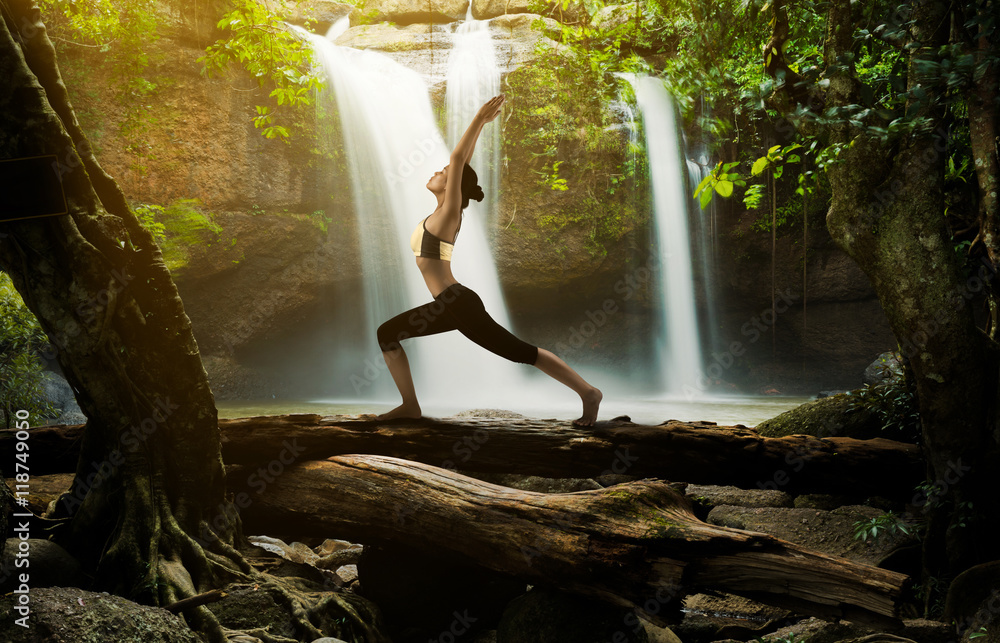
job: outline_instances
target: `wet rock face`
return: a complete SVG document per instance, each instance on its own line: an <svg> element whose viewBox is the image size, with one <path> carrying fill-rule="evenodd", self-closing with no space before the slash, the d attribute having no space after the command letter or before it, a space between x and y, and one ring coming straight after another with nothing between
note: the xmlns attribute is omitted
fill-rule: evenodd
<svg viewBox="0 0 1000 643"><path fill-rule="evenodd" d="M118 596L70 588L32 588L30 595L30 613L27 628L11 625L19 616L15 610L18 595L10 594L0 597L0 622L4 623L5 632L3 640L8 643L201 643L201 639L192 632L182 618L163 609L139 605Z"/></svg>

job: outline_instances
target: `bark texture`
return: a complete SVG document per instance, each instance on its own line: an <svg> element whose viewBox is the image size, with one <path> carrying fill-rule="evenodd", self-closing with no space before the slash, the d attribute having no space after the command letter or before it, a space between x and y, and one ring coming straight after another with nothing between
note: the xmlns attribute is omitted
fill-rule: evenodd
<svg viewBox="0 0 1000 643"><path fill-rule="evenodd" d="M233 548L238 524L214 518L227 505L215 406L188 319L155 242L134 216L113 179L102 171L78 125L37 7L28 0L0 0L0 70L6 87L0 94L0 158L13 159L51 155L65 192L69 215L0 223L0 263L51 340L55 355L89 421L80 439L77 477L60 506L61 527L54 532L56 540L89 566L98 587L147 603L166 604L211 588L250 569ZM203 609L193 617L196 623L207 614Z"/></svg>
<svg viewBox="0 0 1000 643"><path fill-rule="evenodd" d="M293 465L269 483L264 493L243 492L255 499L242 510L249 527L280 524L291 532L365 542L399 542L418 549L459 556L496 571L636 609L657 601L657 609L694 591L709 590L732 592L802 613L887 627L899 626L899 602L907 583L907 576L818 553L764 534L709 525L695 518L686 500L660 481L637 481L601 490L562 494L541 494L497 486L432 466L382 456L348 455Z"/></svg>
<svg viewBox="0 0 1000 643"><path fill-rule="evenodd" d="M906 111L914 129L888 141L845 119L828 127L829 143L840 147L838 162L826 168L833 195L826 223L833 239L855 260L871 280L904 356L912 369L921 419L928 482L934 485L927 498L930 518L924 546L926 576L947 581L964 568L997 557L995 534L1000 525L993 491L1000 483L1000 450L996 428L998 348L976 325L970 302L994 274L988 269L968 280L962 276L945 216L943 167L953 147L943 119L943 106L932 79L921 76L948 41L952 5L932 0L908 2L907 87L912 92ZM825 55L829 85L824 96L825 106L849 109L859 103L859 84L854 65L854 27L850 0L834 0L829 4ZM865 125L887 125L874 114ZM974 529L968 523L973 510L979 517Z"/></svg>
<svg viewBox="0 0 1000 643"><path fill-rule="evenodd" d="M611 473L695 483L735 485L750 488L776 488L795 493L819 492L861 496L881 495L910 498L914 486L923 478L924 466L919 446L882 439L820 438L804 435L768 439L742 426L728 427L704 423L669 423L655 427L622 422L599 423L594 429L548 420L427 420L386 423L350 416L325 417L303 414L220 420L224 462L266 468L273 460L285 464L346 454L373 454L397 457L451 469L495 473L513 473L552 477L591 477ZM32 448L43 464L38 473L61 473L74 460L82 426L32 428ZM0 451L14 442L13 432L0 430Z"/></svg>

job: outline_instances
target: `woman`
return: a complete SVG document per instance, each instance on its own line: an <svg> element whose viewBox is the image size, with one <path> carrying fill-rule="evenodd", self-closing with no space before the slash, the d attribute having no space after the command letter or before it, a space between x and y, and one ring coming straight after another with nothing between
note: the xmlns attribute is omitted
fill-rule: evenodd
<svg viewBox="0 0 1000 643"><path fill-rule="evenodd" d="M426 187L437 197L437 208L416 227L410 240L416 262L435 301L400 314L379 326L377 336L385 361L403 400L400 406L382 415L377 419L417 418L421 416L407 357L399 342L405 339L456 330L486 349L511 361L533 365L580 395L583 405L583 415L573 423L580 426L593 426L603 394L588 383L562 360L549 351L535 347L517 338L490 317L477 294L456 281L451 272L451 253L462 222L462 212L472 198L480 202L485 197L474 171L467 165L483 126L497 118L505 98L502 94L489 100L479 111L451 154L449 165L433 175Z"/></svg>

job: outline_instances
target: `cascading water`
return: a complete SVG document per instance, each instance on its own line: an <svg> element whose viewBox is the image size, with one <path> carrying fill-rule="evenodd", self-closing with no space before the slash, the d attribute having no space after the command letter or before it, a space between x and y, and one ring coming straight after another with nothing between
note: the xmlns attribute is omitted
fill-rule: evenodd
<svg viewBox="0 0 1000 643"><path fill-rule="evenodd" d="M688 218L689 200L681 167L682 158L673 102L662 81L652 77L630 77L642 118L652 191L657 247L660 262L658 276L662 330L657 340L657 351L662 389L666 395L697 394L704 392L700 386L702 363L692 272Z"/></svg>
<svg viewBox="0 0 1000 643"><path fill-rule="evenodd" d="M361 247L366 337L348 337L336 357L353 387L342 391L348 398L376 394L391 400L395 390L385 368L373 333L378 324L401 312L432 300L413 260L408 241L413 228L435 209L435 199L425 186L432 174L447 164L449 152L437 128L425 81L415 72L378 53L339 46L322 37L298 30L311 43L328 81L327 99L335 102L342 126L344 151L350 173ZM496 400L496 392L517 379L516 366L486 352L457 333L447 333L406 344L420 400L459 405ZM457 279L480 293L489 310L502 324L507 320L482 217L470 212L465 217L453 257Z"/></svg>
<svg viewBox="0 0 1000 643"><path fill-rule="evenodd" d="M704 317L700 327L708 335L701 338L708 343L702 345L713 351L717 350L719 324L716 315L715 271L717 248L717 204L719 199L713 199L706 208L702 209L698 199L691 196L689 208L694 227L694 237L697 243L696 264L700 273L698 281L701 285L700 297L703 302ZM691 146L685 139L684 146L688 177L687 194L692 195L699 184L711 171L710 159L707 146L702 140Z"/></svg>

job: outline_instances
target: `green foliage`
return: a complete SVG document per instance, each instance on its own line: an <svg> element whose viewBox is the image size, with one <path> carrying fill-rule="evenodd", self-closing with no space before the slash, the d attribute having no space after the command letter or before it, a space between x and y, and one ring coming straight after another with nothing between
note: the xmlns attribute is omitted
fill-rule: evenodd
<svg viewBox="0 0 1000 643"><path fill-rule="evenodd" d="M182 269L189 261L192 249L202 246L209 247L220 239L222 229L214 220L211 214L201 211L199 199L179 199L167 206L148 204L137 205L134 210L139 220L153 235L161 249L167 268L172 271Z"/></svg>
<svg viewBox="0 0 1000 643"><path fill-rule="evenodd" d="M983 627L981 627L975 632L970 633L968 638L971 640L986 637L987 635L987 629L984 625Z"/></svg>
<svg viewBox="0 0 1000 643"><path fill-rule="evenodd" d="M63 53L70 50L94 50L101 53L95 60L109 72L115 102L123 108L120 126L120 133L132 158L131 169L140 173L146 172L145 163L152 153L146 137L158 121L152 116L152 107L158 86L157 80L147 77L147 68L161 56L157 52L156 44L160 37L158 32L157 5L151 0L38 0L49 34Z"/></svg>
<svg viewBox="0 0 1000 643"><path fill-rule="evenodd" d="M588 247L595 256L603 256L606 244L641 226L649 218L647 208L637 203L636 192L642 194L645 177L644 154L638 153L612 114L609 104L628 90L628 84L609 73L583 50L557 50L541 48L535 62L521 66L507 76L505 90L511 110L502 132L508 162L516 154L522 172L529 171L537 175L535 197L548 200L547 211L536 220L543 227L556 232L568 225L580 226L588 231Z"/></svg>
<svg viewBox="0 0 1000 643"><path fill-rule="evenodd" d="M224 73L232 63L241 65L262 88L268 88L275 105L258 105L253 122L265 138L287 141L290 134L288 126L280 123L295 119L302 109L313 104L313 95L323 84L314 71L312 53L307 43L287 27L281 17L269 10L266 4L251 0L236 0L234 8L218 22L218 28L228 30L230 36L209 46L204 56L197 60L203 64L203 73L211 76Z"/></svg>
<svg viewBox="0 0 1000 643"><path fill-rule="evenodd" d="M44 374L37 352L48 344L47 338L35 317L25 305L6 272L0 271L0 402L5 428L11 428L16 410L25 410L34 415L51 415L54 409L44 398Z"/></svg>
<svg viewBox="0 0 1000 643"><path fill-rule="evenodd" d="M711 203L713 191L724 197L730 197L733 193L734 187L742 187L746 185L744 178L737 172L731 172L740 162L724 163L720 161L716 166L699 184L694 193L694 197L699 199L700 206L703 210Z"/></svg>
<svg viewBox="0 0 1000 643"><path fill-rule="evenodd" d="M912 526L907 524L901 517L890 511L870 519L854 522L854 539L865 541L876 541L881 537L903 534L912 534Z"/></svg>
<svg viewBox="0 0 1000 643"><path fill-rule="evenodd" d="M852 400L847 409L849 413L864 409L873 412L882 422L881 428L886 438L919 444L921 440L921 426L918 406L915 396L903 377L889 379L874 385L867 385L852 395Z"/></svg>

